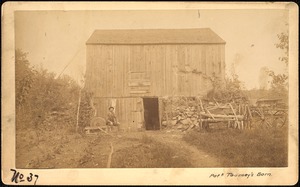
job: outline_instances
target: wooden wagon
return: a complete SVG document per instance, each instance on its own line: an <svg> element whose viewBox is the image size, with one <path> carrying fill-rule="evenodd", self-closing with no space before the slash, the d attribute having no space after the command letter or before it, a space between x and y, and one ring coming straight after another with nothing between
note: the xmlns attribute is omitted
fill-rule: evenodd
<svg viewBox="0 0 300 187"><path fill-rule="evenodd" d="M251 108L251 112L252 112L254 118L253 119L255 126L261 128L278 128L282 127L286 124L288 117L288 108L286 104L282 102L282 99L258 99L256 103L256 106L252 106Z"/></svg>
<svg viewBox="0 0 300 187"><path fill-rule="evenodd" d="M205 106L203 105L201 99L200 101L200 109L199 116L200 120L199 124L200 128L208 128L209 124L212 123L216 123L223 122L227 123L227 127L230 128L230 127L242 129L251 127L251 121L252 117L250 109L248 105L249 104L234 104L234 107L232 103L220 104L217 102L210 106Z"/></svg>

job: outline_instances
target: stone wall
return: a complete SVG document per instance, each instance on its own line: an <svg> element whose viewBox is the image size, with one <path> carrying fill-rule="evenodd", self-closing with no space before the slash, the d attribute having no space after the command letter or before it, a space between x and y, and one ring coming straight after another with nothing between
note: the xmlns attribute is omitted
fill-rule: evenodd
<svg viewBox="0 0 300 187"><path fill-rule="evenodd" d="M169 97L161 98L162 107L161 116L162 114L161 120L162 128L163 130L172 129L177 129L183 131L196 127L199 123L199 112L200 108L199 99L201 98L195 97L185 97L181 96L183 97Z"/></svg>

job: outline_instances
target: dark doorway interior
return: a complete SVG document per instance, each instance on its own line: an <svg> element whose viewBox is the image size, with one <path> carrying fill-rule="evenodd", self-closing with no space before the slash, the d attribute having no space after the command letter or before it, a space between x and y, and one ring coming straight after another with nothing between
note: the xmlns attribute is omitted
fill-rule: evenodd
<svg viewBox="0 0 300 187"><path fill-rule="evenodd" d="M144 113L145 125L146 130L158 130L160 129L159 114L159 109L158 98L143 98L144 109Z"/></svg>

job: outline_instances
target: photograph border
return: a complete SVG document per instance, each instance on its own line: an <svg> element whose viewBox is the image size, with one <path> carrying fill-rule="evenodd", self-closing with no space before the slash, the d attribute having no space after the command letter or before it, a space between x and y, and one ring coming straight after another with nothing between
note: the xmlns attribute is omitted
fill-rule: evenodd
<svg viewBox="0 0 300 187"><path fill-rule="evenodd" d="M15 149L15 87L13 83L15 82L15 69L14 12L20 10L24 11L45 10L63 10L67 11L78 10L173 10L213 9L215 10L232 9L289 9L289 113L289 136L288 167L276 167L268 168L264 167L236 168L172 168L130 169L126 168L122 169L105 168L95 169L79 168L81 169L17 169L26 176L30 173L39 175L39 179L37 183L41 185L45 184L50 185L64 184L73 185L100 185L98 184L135 185L165 184L174 185L185 184L196 185L292 185L298 182L298 120L298 48L298 24L299 20L298 5L292 2L282 3L284 2L272 3L268 2L254 3L231 2L225 3L176 2L84 2L5 2L2 6L2 64L2 117L1 131L2 141L2 148L1 152L2 160L2 182L5 184L16 184L11 180L13 172L10 170L15 168L15 158L16 154ZM242 174L247 173L271 173L271 176L244 178L238 177L224 178L216 178L208 177L212 174L228 173L229 172Z"/></svg>

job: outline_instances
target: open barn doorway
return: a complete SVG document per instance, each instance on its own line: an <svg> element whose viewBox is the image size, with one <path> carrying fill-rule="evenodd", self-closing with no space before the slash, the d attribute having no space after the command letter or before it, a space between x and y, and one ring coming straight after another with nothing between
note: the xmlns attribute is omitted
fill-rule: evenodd
<svg viewBox="0 0 300 187"><path fill-rule="evenodd" d="M158 98L143 98L144 112L145 129L148 130L160 130L159 112L159 107Z"/></svg>

